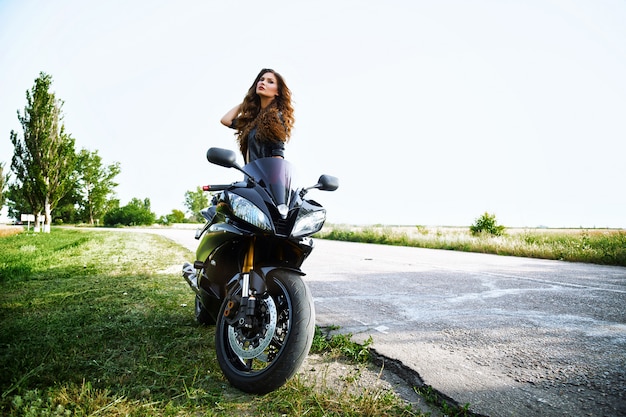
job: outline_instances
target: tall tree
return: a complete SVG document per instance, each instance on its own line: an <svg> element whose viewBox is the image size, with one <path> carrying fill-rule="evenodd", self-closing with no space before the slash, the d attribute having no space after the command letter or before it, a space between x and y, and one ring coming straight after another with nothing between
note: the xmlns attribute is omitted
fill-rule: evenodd
<svg viewBox="0 0 626 417"><path fill-rule="evenodd" d="M68 192L74 181L73 175L76 157L74 149L74 139L66 133L62 120L62 101L56 99L55 94L49 91L52 83L52 76L41 72L31 91L26 92L27 104L22 115L18 110L18 119L22 126L23 134L20 138L15 131L11 131L11 138L14 148L14 154L11 167L15 175L15 182L36 216L36 226L38 226L38 215L43 212L45 216L44 231L49 233L52 212L59 200Z"/></svg>
<svg viewBox="0 0 626 417"><path fill-rule="evenodd" d="M185 205L191 214L190 219L193 221L201 221L200 211L208 206L208 197L207 193L203 191L201 187L197 187L196 191L187 191L185 194Z"/></svg>
<svg viewBox="0 0 626 417"><path fill-rule="evenodd" d="M7 195L5 191L5 188L8 182L9 176L9 174L5 174L4 171L4 163L0 163L0 210L2 209L6 200Z"/></svg>
<svg viewBox="0 0 626 417"><path fill-rule="evenodd" d="M6 193L7 197L7 202L9 218L10 217L20 221L20 214L25 213L32 213L31 206L25 198L20 187L18 187L14 182L8 185L8 189Z"/></svg>
<svg viewBox="0 0 626 417"><path fill-rule="evenodd" d="M90 224L94 224L94 221L101 219L107 208L107 201L114 193L114 189L118 184L113 180L120 172L120 164L116 162L110 165L103 167L102 162L102 158L98 155L98 151L90 152L86 149L82 149L78 156L77 168L78 182L78 187L81 194L82 201L80 205L86 219Z"/></svg>

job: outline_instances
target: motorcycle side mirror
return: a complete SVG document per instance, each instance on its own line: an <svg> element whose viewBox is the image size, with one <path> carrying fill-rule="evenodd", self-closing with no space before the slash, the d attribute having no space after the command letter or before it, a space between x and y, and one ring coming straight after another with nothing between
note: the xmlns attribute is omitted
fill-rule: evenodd
<svg viewBox="0 0 626 417"><path fill-rule="evenodd" d="M237 164L236 159L236 153L231 150L220 148L211 147L207 152L207 160L212 163L223 167L230 168L234 168L243 173L250 181L254 182L254 179L250 175L245 172L241 166Z"/></svg>
<svg viewBox="0 0 626 417"><path fill-rule="evenodd" d="M321 175L318 180L318 183L313 186L302 189L299 194L302 199L310 189L318 189L324 191L332 191L336 190L339 186L339 181L336 177L328 175Z"/></svg>
<svg viewBox="0 0 626 417"><path fill-rule="evenodd" d="M316 186L319 190L326 191L335 191L339 186L339 181L336 177L328 175L321 175L318 180L318 184Z"/></svg>
<svg viewBox="0 0 626 417"><path fill-rule="evenodd" d="M236 158L236 154L231 150L213 147L207 150L207 160L212 163L221 166L228 168L237 168Z"/></svg>

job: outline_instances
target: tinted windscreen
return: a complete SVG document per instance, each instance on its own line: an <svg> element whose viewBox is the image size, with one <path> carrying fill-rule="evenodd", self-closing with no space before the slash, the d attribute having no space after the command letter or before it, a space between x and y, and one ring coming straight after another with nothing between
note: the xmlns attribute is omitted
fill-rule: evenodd
<svg viewBox="0 0 626 417"><path fill-rule="evenodd" d="M262 158L254 161L242 167L246 173L250 175L263 187L267 190L277 205L285 204L289 207L289 198L291 194L291 184L293 172L293 168L291 164L282 158Z"/></svg>

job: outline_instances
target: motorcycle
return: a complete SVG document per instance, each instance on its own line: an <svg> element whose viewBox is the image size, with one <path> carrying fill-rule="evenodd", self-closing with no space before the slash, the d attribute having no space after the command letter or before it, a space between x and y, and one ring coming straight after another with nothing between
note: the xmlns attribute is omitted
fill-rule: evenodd
<svg viewBox="0 0 626 417"><path fill-rule="evenodd" d="M256 160L242 167L236 163L236 154L228 149L212 148L207 151L208 162L227 168L234 168L244 174L244 180L226 185L211 185L202 187L206 191L215 192L211 206L201 212L206 221L205 226L196 232L196 239L200 239L195 262L183 264L183 276L195 293L195 316L198 323L216 326L215 345L219 365L231 385L245 392L259 394L271 392L286 383L297 371L308 354L315 331L315 309L310 291L303 279L302 264L315 247L311 236L322 228L326 218L326 211L319 203L304 198L308 191L314 189L333 191L339 187L337 178L327 175L320 176L318 182L311 187L296 189L292 186L293 166L283 158L264 158Z"/></svg>

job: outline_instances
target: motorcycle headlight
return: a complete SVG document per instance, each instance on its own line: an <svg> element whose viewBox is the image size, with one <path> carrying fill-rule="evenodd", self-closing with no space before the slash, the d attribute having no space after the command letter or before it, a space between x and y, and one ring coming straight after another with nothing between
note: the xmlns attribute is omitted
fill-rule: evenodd
<svg viewBox="0 0 626 417"><path fill-rule="evenodd" d="M323 227L326 217L326 212L324 209L314 210L309 210L301 209L298 214L292 233L292 237L300 237L310 235L319 231Z"/></svg>
<svg viewBox="0 0 626 417"><path fill-rule="evenodd" d="M270 219L255 205L248 200L235 194L230 194L229 198L231 207L234 215L238 218L260 229L268 231L272 231L272 225Z"/></svg>

